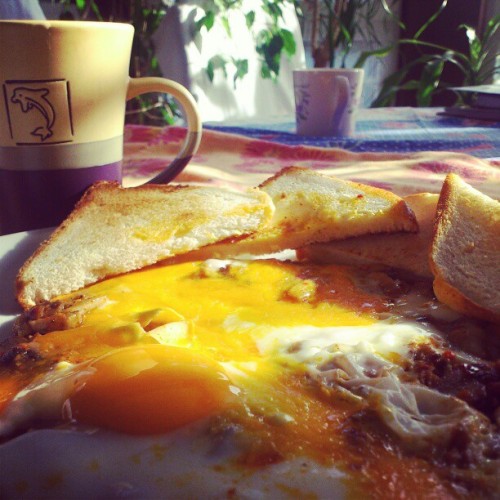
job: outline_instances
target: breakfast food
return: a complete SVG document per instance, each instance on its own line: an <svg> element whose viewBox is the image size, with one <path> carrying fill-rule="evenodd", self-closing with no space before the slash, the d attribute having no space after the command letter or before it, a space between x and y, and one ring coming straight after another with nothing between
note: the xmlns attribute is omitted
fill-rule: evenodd
<svg viewBox="0 0 500 500"><path fill-rule="evenodd" d="M283 256L194 260L190 252L134 271L110 277L27 308L15 323L15 334L2 344L0 357L0 461L2 465L1 492L7 497L32 497L42 490L46 496L129 497L339 498L427 498L494 497L498 495L498 399L500 339L493 324L458 314L435 299L431 279L390 268L316 263L309 260L281 260ZM272 218L249 238L268 233L277 219ZM46 458L32 463L33 450L43 450ZM208 252L221 245L208 245L199 251ZM292 233L289 247L299 242Z"/></svg>
<svg viewBox="0 0 500 500"><path fill-rule="evenodd" d="M270 224L250 237L236 245L221 244L210 248L207 254L201 253L196 256L215 255L223 257L245 254L262 254L297 248L313 243L344 239L350 237L375 233L417 232L418 228L414 213L400 197L388 191L369 186L332 177L305 168L289 167L282 170L261 184L259 188L270 196L276 209Z"/></svg>
<svg viewBox="0 0 500 500"><path fill-rule="evenodd" d="M140 268L166 258L207 247L197 258L247 253L260 254L296 247L309 243L374 232L414 231L418 229L414 214L400 197L386 191L318 174L306 169L290 167L285 169L264 183L260 188L246 193L237 193L209 187L174 187L153 185L124 189L113 183L102 182L89 189L70 216L21 269L17 283L17 298L24 308L61 294L75 290L108 276ZM47 281L48 269L58 269ZM234 244L238 240L245 239L249 242ZM222 241L219 246L212 245Z"/></svg>
<svg viewBox="0 0 500 500"><path fill-rule="evenodd" d="M266 240L270 238L279 239L274 249L296 248L312 241L326 241L364 234L382 232L417 231L418 227L413 214L401 198L388 191L323 175L304 168L288 167L258 186L271 197L276 208L270 229L271 235L261 231L252 239Z"/></svg>
<svg viewBox="0 0 500 500"><path fill-rule="evenodd" d="M17 297L24 308L61 294L77 289L110 275L128 271L149 265L161 260L217 241L248 236L266 224L272 216L273 207L268 195L256 190L240 193L210 187L150 185L129 189L120 188L117 183L99 182L88 190L67 219L24 265L17 283Z"/></svg>
<svg viewBox="0 0 500 500"><path fill-rule="evenodd" d="M342 240L310 245L299 249L298 254L299 258L321 263L333 263L351 265L381 265L408 271L416 275L429 278L433 277L429 263L429 259L438 194L422 193L406 196L404 200L414 213L420 229L415 233L371 234Z"/></svg>
<svg viewBox="0 0 500 500"><path fill-rule="evenodd" d="M474 189L454 174L449 174L445 179L440 196L431 253L431 264L434 275L434 291L438 299L457 311L500 323L500 268L499 264L500 242L500 203Z"/></svg>

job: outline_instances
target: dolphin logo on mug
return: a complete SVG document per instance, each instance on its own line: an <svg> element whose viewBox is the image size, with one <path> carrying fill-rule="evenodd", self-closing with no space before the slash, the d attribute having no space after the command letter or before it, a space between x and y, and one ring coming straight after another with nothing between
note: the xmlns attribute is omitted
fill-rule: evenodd
<svg viewBox="0 0 500 500"><path fill-rule="evenodd" d="M14 89L11 99L13 103L19 104L23 113L27 113L33 110L35 110L41 114L45 122L44 126L36 127L31 133L31 135L40 137L42 142L53 135L52 127L55 120L55 112L52 105L46 96L50 93L47 88L36 88L18 87Z"/></svg>

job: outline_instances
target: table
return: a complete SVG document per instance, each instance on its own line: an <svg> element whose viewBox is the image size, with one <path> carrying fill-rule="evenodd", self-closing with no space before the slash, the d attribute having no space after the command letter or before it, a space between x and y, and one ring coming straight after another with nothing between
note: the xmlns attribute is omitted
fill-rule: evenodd
<svg viewBox="0 0 500 500"><path fill-rule="evenodd" d="M241 134L250 137L269 140L288 145L300 144L312 146L337 147L358 152L376 151L383 152L446 151L458 151L482 158L500 158L500 122L468 119L443 115L443 108L424 108L394 107L390 108L360 109L358 113L355 136L350 138L314 137L301 137L296 135L293 117L287 120L259 122L258 120L242 122L210 123L206 125L209 129Z"/></svg>
<svg viewBox="0 0 500 500"><path fill-rule="evenodd" d="M438 109L388 108L384 109L362 110L356 135L347 139L327 137L301 137L295 134L293 122L242 122L209 123L205 125L200 148L188 166L175 181L182 183L201 183L240 189L256 186L281 169L291 165L310 168L338 177L365 183L388 189L402 195L418 192L439 192L446 173L455 172L472 185L493 197L499 197L500 165L500 123L477 121L441 116ZM131 186L139 184L159 173L179 151L186 132L182 127L153 127L127 126L125 140L124 185Z"/></svg>

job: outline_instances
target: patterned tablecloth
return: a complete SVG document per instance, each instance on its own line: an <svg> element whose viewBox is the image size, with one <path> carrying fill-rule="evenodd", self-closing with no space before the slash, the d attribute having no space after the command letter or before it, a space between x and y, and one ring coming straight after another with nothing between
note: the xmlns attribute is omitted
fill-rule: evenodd
<svg viewBox="0 0 500 500"><path fill-rule="evenodd" d="M328 147L337 147L359 152L376 151L381 152L458 151L484 158L500 157L500 122L460 118L443 115L443 108L424 108L394 107L395 108L359 109L355 136L350 138L318 137L301 137L296 134L294 120L262 123L238 123L219 125L213 124L212 129L242 134L251 137L270 140L286 144L297 144Z"/></svg>
<svg viewBox="0 0 500 500"><path fill-rule="evenodd" d="M343 178L371 184L405 194L425 191L438 193L446 172L457 172L465 180L492 197L499 198L500 160L491 157L500 157L500 124L490 122L475 122L439 116L435 110L412 110L408 108L393 108L384 110L365 110L365 118L361 117L355 137L346 139L300 137L284 128L294 129L292 124L266 124L265 128L256 126L234 127L209 126L205 128L199 150L183 173L175 181L181 183L203 183L240 189L257 185L284 167L292 165L308 167ZM124 185L129 186L141 184L161 171L180 149L186 130L181 127L163 127L127 126L125 140ZM458 128L457 121L463 124Z"/></svg>

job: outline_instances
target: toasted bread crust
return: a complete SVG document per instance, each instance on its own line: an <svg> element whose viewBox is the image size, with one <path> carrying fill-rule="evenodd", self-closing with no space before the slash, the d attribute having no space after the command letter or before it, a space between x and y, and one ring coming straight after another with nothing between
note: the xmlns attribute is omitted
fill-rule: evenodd
<svg viewBox="0 0 500 500"><path fill-rule="evenodd" d="M52 297L73 291L104 278L150 265L160 260L184 253L218 241L248 236L270 221L273 211L272 202L266 194L254 189L245 193L233 192L211 187L190 186L146 185L133 188L122 188L117 183L99 182L88 189L71 214L22 266L16 279L16 292L18 301L25 309Z"/></svg>
<svg viewBox="0 0 500 500"><path fill-rule="evenodd" d="M19 270L15 283L15 290L17 299L20 305L25 309L31 307L35 304L28 300L26 290L31 280L26 277L32 262L37 260L65 231L70 224L79 218L85 207L94 202L98 203L97 199L106 193L110 193L117 189L122 189L118 182L110 181L98 181L88 188L65 220L54 230L49 237L41 243ZM167 185L163 187L165 193L188 188L188 186L173 186ZM140 189L149 189L151 186L145 185Z"/></svg>
<svg viewBox="0 0 500 500"><path fill-rule="evenodd" d="M500 324L500 313L488 309L478 304L476 304L457 289L455 288L438 276L433 280L433 289L437 299L444 304L448 305L452 309L464 315L495 323Z"/></svg>
<svg viewBox="0 0 500 500"><path fill-rule="evenodd" d="M404 270L416 275L428 278L433 277L429 264L429 256L433 231L433 226L438 198L437 194L421 193L404 197L404 200L413 211L416 217L420 230L416 233L405 233L401 232L393 233L370 234L338 241L310 245L297 251L297 258L322 263L335 263L349 265L380 265Z"/></svg>
<svg viewBox="0 0 500 500"><path fill-rule="evenodd" d="M299 247L312 243L343 239L364 234L403 231L415 232L419 230L415 216L404 200L392 193L381 189L324 175L305 168L297 167L287 167L258 186L272 197L276 210L270 227L256 234L246 242L245 246L255 245L253 252L270 252Z"/></svg>
<svg viewBox="0 0 500 500"><path fill-rule="evenodd" d="M451 308L459 312L482 319L496 322L500 321L500 230L500 204L470 186L455 174L448 174L442 188L437 208L430 259L430 266L434 276L434 287L437 298Z"/></svg>
<svg viewBox="0 0 500 500"><path fill-rule="evenodd" d="M358 183L347 181L315 172L310 169L299 167L287 167L262 183L259 187L271 197L275 206L275 212L270 224L244 240L234 245L220 244L211 245L193 254L193 258L199 259L214 258L225 258L244 255L261 255L300 248L313 243L344 239L359 235L418 230L418 224L413 212L403 199L387 191Z"/></svg>
<svg viewBox="0 0 500 500"><path fill-rule="evenodd" d="M366 196L372 196L380 199L384 199L388 202L394 205L393 219L392 222L395 225L401 225L402 230L413 232L418 230L415 217L412 211L399 196L389 191L368 185L329 176L314 171L303 167L290 166L283 169L273 176L267 179L259 185L259 188L269 193L273 191L272 186L275 184L279 186L279 181L287 178L294 179L320 179L327 182L335 183L345 189L350 188L354 190L358 190ZM284 195L286 196L286 192L280 192L280 197Z"/></svg>

